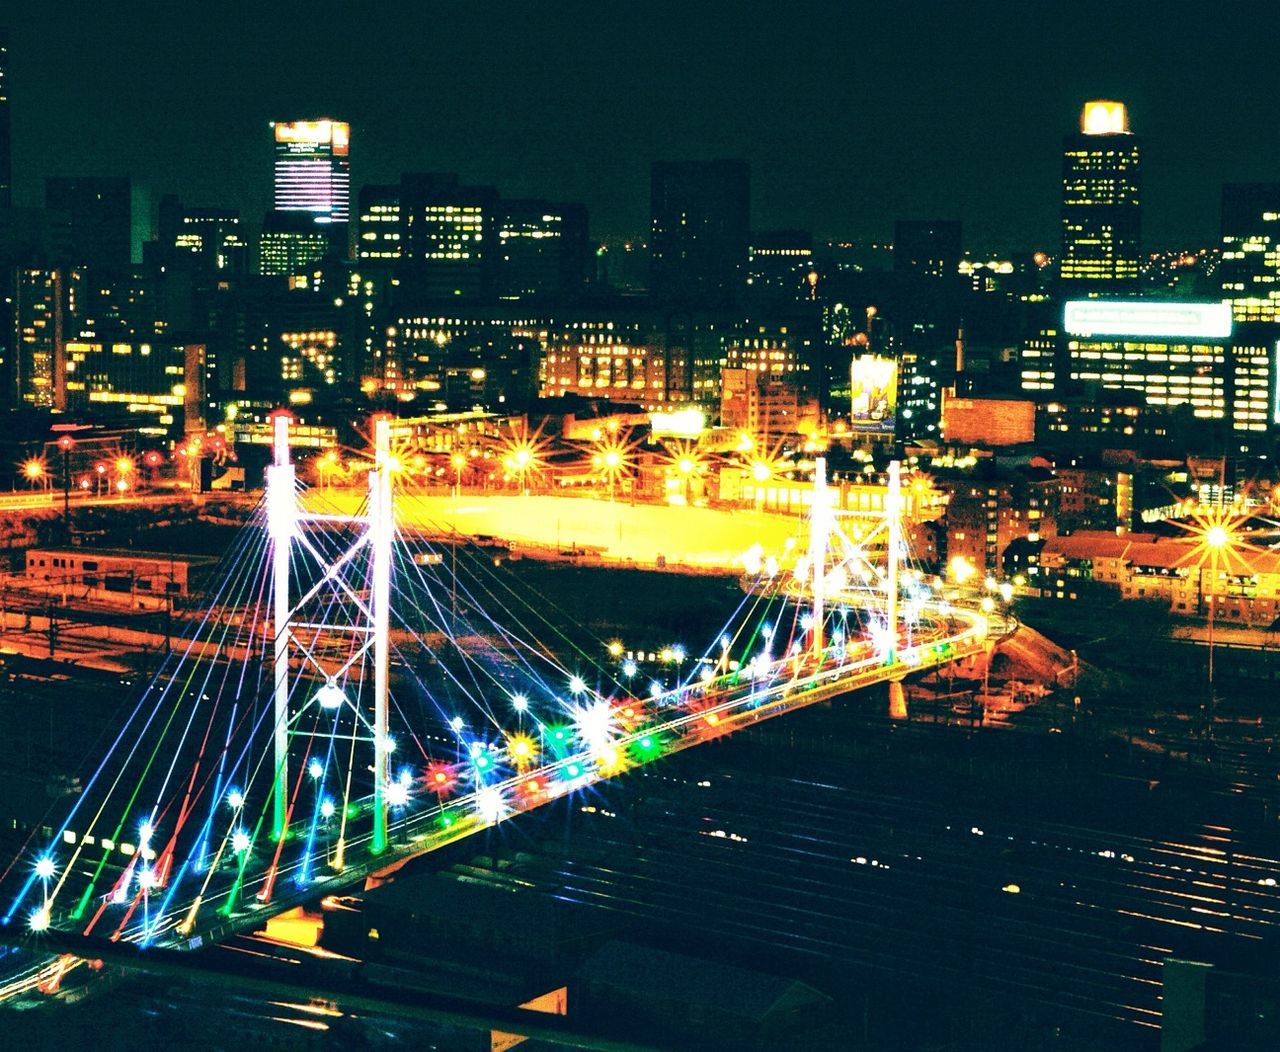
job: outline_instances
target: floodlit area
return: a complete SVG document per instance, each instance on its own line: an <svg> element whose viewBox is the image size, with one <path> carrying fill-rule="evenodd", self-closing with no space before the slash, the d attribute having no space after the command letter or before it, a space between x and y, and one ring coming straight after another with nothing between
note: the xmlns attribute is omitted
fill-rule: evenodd
<svg viewBox="0 0 1280 1052"><path fill-rule="evenodd" d="M709 569L742 570L744 553L758 545L767 553L781 553L804 534L805 520L747 511L668 505L644 505L569 497L503 495L423 496L404 494L398 498L397 511L401 526L439 534L457 533L471 538L488 537L552 552L583 551L607 560L650 567L659 564ZM353 491L313 494L314 507L353 512L363 498Z"/></svg>

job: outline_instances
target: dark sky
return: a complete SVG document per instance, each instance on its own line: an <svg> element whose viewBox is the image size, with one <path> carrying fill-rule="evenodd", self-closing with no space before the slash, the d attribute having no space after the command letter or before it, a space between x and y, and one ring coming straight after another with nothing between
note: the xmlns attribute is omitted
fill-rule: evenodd
<svg viewBox="0 0 1280 1052"><path fill-rule="evenodd" d="M270 206L270 120L325 115L351 121L353 182L393 181L401 170L456 170L468 181L496 184L504 193L586 201L595 235L642 232L647 222L650 159L742 156L752 163L754 224L806 227L824 236L884 237L897 217L961 218L971 247L1051 246L1055 236L1060 142L1087 97L1112 97L1129 103L1132 125L1146 139L1146 237L1152 246L1191 245L1216 236L1219 186L1227 180L1280 180L1280 113L1274 26L1268 0L1122 0L938 2L819 0L802 3L640 0L618 3L380 0L108 2L5 0L0 16L10 24L16 179L20 200L38 204L44 175L132 173L157 193L176 190L191 204L228 204L255 218Z"/></svg>

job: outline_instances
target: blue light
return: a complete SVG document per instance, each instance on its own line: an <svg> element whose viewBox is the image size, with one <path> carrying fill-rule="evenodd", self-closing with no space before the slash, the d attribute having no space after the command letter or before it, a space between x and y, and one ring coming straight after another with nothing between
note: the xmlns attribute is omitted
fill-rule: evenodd
<svg viewBox="0 0 1280 1052"><path fill-rule="evenodd" d="M629 678L633 677L637 674L638 666L634 660L628 659L623 663L622 668L623 675Z"/></svg>
<svg viewBox="0 0 1280 1052"><path fill-rule="evenodd" d="M324 775L324 765L317 759L312 759L308 766L308 772L311 778L318 780Z"/></svg>

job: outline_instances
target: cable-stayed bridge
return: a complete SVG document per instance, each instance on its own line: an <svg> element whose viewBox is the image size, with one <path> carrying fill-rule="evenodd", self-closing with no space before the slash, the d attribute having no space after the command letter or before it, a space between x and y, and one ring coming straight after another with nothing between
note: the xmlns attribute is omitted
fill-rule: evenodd
<svg viewBox="0 0 1280 1052"><path fill-rule="evenodd" d="M121 722L72 808L3 873L3 921L11 930L74 934L187 950L259 927L274 913L352 886L417 856L639 766L773 717L873 684L889 683L891 706L899 704L906 674L983 653L998 629L994 611L946 603L912 566L904 537L898 465L891 465L885 513L853 520L835 511L819 461L807 544L784 561L749 559L742 602L702 653L672 652L660 675L649 677L634 660L585 652L546 617L536 597L521 595L480 556L444 552L402 514L414 498L385 418L375 420L367 499L355 512L335 510L298 480L290 452L288 415L275 416L273 458L263 501L221 565L216 594ZM24 972L0 994L54 981L69 957Z"/></svg>

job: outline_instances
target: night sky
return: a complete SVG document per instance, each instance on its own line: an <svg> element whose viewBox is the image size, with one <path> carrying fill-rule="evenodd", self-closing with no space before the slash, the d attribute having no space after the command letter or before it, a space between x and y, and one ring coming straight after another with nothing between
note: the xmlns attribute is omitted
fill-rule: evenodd
<svg viewBox="0 0 1280 1052"><path fill-rule="evenodd" d="M648 161L659 158L745 157L752 164L755 225L808 227L824 237L884 237L896 217L961 218L973 249L1054 246L1061 137L1073 127L1086 97L1112 97L1129 103L1132 126L1146 141L1146 232L1150 247L1194 245L1217 236L1219 184L1229 180L1280 180L1280 128L1273 24L1264 2L1133 1L756 3L713 0L509 3L408 0L249 3L134 0L127 4L6 0L0 15L10 25L16 186L20 203L39 203L44 175L131 173L155 193L178 191L188 204L238 206L254 224L270 204L270 120L330 116L351 121L353 182L393 181L402 170L457 170L466 181L495 184L503 193L586 201L596 236L644 232L648 213Z"/></svg>

